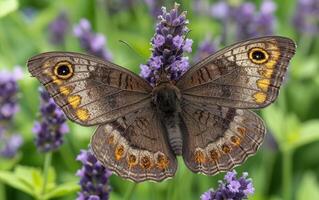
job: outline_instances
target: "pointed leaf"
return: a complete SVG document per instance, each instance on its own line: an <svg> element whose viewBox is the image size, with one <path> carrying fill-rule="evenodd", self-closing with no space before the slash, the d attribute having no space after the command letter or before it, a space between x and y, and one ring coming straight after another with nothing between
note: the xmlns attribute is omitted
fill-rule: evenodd
<svg viewBox="0 0 319 200"><path fill-rule="evenodd" d="M26 183L25 182L25 181L16 176L14 173L6 171L0 171L0 182L2 182L16 189L24 192L32 196L35 196L34 192L33 187Z"/></svg>
<svg viewBox="0 0 319 200"><path fill-rule="evenodd" d="M73 193L79 190L80 188L79 184L78 186L78 181L73 181L71 182L70 182L59 185L45 195L45 199L49 199L58 197L67 195L71 193Z"/></svg>

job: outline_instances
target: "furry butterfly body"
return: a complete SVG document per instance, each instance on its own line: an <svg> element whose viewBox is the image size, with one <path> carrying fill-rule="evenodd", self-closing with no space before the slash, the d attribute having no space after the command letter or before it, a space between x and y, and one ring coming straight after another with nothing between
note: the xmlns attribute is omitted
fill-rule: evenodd
<svg viewBox="0 0 319 200"><path fill-rule="evenodd" d="M160 78L154 87L140 77L125 69L112 63L88 55L66 52L51 52L40 54L31 58L28 62L28 68L31 74L39 79L70 120L85 126L99 125L91 140L91 147L96 157L102 162L104 166L116 172L119 176L133 180L137 182L148 180L160 181L174 175L177 169L176 155L181 155L188 168L194 172L210 175L229 170L245 161L247 157L255 153L263 140L265 132L265 127L263 122L258 116L247 109L257 109L267 106L276 99L290 60L295 52L295 43L286 37L270 36L240 42L225 48L194 65L176 82L170 81L167 77L165 70L161 70Z"/></svg>

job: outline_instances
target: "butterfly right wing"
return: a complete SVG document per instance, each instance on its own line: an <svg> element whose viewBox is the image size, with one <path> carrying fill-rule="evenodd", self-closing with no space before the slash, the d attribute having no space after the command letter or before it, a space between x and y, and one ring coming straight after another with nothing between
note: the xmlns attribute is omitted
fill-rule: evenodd
<svg viewBox="0 0 319 200"><path fill-rule="evenodd" d="M208 175L213 175L221 171L228 171L245 161L247 157L253 155L262 143L265 133L265 129L263 121L254 113L251 111L219 106L211 106L203 104L197 104L186 102L182 106L181 114L183 135L183 156L185 164L191 171Z"/></svg>
<svg viewBox="0 0 319 200"><path fill-rule="evenodd" d="M177 161L168 143L166 131L152 107L146 107L135 112L130 113L117 119L116 121L99 126L91 139L91 147L98 160L102 162L104 166L110 169L123 178L127 178L137 182L149 180L158 181L174 176L177 168Z"/></svg>
<svg viewBox="0 0 319 200"><path fill-rule="evenodd" d="M119 117L137 110L151 103L151 94L152 88L145 80L133 73L121 67L93 56L78 53L66 52L48 52L32 57L28 62L28 68L30 73L37 78L43 84L54 100L63 110L67 117L71 120L85 126L97 125L102 123L106 123L114 120ZM62 76L57 74L60 66L63 65L67 68L70 76Z"/></svg>

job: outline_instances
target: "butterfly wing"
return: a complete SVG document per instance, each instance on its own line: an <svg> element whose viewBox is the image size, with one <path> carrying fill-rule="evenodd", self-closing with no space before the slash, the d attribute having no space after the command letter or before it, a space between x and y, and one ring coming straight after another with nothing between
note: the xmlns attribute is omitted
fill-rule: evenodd
<svg viewBox="0 0 319 200"><path fill-rule="evenodd" d="M174 176L177 168L177 163L176 158L172 152L167 141L165 130L152 107L146 107L135 112L130 113L124 116L119 118L115 121L98 127L91 140L91 147L95 155L103 164L106 167L117 173L121 177L130 179L136 182L139 182L147 180L159 181Z"/></svg>
<svg viewBox="0 0 319 200"><path fill-rule="evenodd" d="M151 100L151 95L152 87L140 77L125 69L112 63L108 62L92 56L77 53L65 52L49 52L34 56L28 62L28 68L30 73L37 78L42 83L58 105L62 108L64 112L70 120L86 126L104 123L112 121L119 117L136 110L149 104Z"/></svg>
<svg viewBox="0 0 319 200"><path fill-rule="evenodd" d="M190 170L197 173L202 173L208 175L213 175L221 171L228 171L245 161L247 157L254 154L262 143L265 133L265 128L262 120L252 111L214 105L215 106L185 102L182 106L182 110L181 114L183 135L183 158L185 163Z"/></svg>
<svg viewBox="0 0 319 200"><path fill-rule="evenodd" d="M176 84L182 93L183 99L198 103L212 104L237 108L259 108L267 106L276 99L290 60L295 52L295 43L290 39L282 37L272 36L254 39L238 43L224 49L198 63L187 71Z"/></svg>

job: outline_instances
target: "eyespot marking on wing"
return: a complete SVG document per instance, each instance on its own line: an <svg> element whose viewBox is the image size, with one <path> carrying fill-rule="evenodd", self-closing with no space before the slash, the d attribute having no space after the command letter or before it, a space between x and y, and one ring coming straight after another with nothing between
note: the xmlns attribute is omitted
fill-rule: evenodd
<svg viewBox="0 0 319 200"><path fill-rule="evenodd" d="M69 79L73 76L74 72L73 65L68 61L60 61L62 62L58 62L54 67L54 69L53 71L55 76L56 76L61 79L65 80Z"/></svg>
<svg viewBox="0 0 319 200"><path fill-rule="evenodd" d="M269 55L267 51L262 48L256 47L253 48L248 51L248 56L251 61L256 64L261 64L266 63L269 59Z"/></svg>

